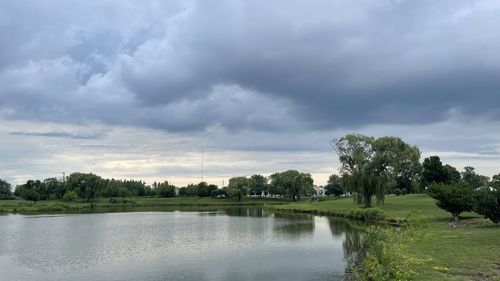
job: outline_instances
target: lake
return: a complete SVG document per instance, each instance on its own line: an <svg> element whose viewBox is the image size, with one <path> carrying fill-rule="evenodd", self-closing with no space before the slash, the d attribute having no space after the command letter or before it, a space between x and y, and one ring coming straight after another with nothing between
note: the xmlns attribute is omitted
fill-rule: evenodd
<svg viewBox="0 0 500 281"><path fill-rule="evenodd" d="M270 213L260 208L230 208L207 212L139 212L60 215L0 215L0 279L12 281L37 280L100 280L104 281L171 280L343 280L348 259L352 257L359 247L362 227L350 221L309 215Z"/></svg>

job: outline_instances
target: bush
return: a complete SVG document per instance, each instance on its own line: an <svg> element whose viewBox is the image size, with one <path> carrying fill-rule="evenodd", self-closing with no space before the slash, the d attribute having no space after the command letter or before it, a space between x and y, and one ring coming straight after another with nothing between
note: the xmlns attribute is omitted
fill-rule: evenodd
<svg viewBox="0 0 500 281"><path fill-rule="evenodd" d="M436 205L441 208L451 213L452 213L454 220L458 221L460 213L467 211L471 211L473 207L474 203L474 190L471 185L463 181L455 182L451 184L432 184L428 191L429 195L435 199L436 199Z"/></svg>
<svg viewBox="0 0 500 281"><path fill-rule="evenodd" d="M64 194L63 199L64 201L68 201L68 202L76 200L77 196L77 194L73 191L69 191Z"/></svg>
<svg viewBox="0 0 500 281"><path fill-rule="evenodd" d="M363 238L361 254L361 264L355 271L355 280L368 280L372 281L387 280L412 280L415 273L407 253L407 249L403 244L403 235L392 228L384 228L380 226L372 226L367 231Z"/></svg>
<svg viewBox="0 0 500 281"><path fill-rule="evenodd" d="M482 215L486 218L490 219L493 223L500 223L500 190L491 190L488 188L483 188L476 192L475 198L474 211Z"/></svg>

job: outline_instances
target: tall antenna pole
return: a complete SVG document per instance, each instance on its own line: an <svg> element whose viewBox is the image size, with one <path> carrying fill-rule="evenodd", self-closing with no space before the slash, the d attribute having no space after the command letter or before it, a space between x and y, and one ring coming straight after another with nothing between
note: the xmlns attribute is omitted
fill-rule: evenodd
<svg viewBox="0 0 500 281"><path fill-rule="evenodd" d="M204 149L202 145L202 169L201 182L203 182L204 178Z"/></svg>

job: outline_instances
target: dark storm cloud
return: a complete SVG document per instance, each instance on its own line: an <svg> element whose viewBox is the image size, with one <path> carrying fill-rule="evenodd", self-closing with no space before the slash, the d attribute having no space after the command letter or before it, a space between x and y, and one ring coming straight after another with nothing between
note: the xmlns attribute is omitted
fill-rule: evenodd
<svg viewBox="0 0 500 281"><path fill-rule="evenodd" d="M185 1L164 3L153 1L102 2L98 1L34 3L19 1L2 1L0 26L0 61L0 114L7 118L77 123L100 122L113 125L142 126L172 131L202 131L211 126L236 129L301 131L357 127L376 124L428 124L454 117L469 119L483 118L500 121L500 53L499 4L494 1L317 1L313 4L297 1L210 1Z"/></svg>

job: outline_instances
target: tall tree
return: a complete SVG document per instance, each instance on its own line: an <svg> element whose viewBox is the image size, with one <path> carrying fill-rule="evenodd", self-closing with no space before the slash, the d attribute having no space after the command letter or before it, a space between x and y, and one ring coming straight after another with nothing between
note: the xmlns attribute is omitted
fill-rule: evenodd
<svg viewBox="0 0 500 281"><path fill-rule="evenodd" d="M466 166L461 174L462 179L467 182L476 189L488 185L489 178L485 176L480 175L475 172L475 168L470 166Z"/></svg>
<svg viewBox="0 0 500 281"><path fill-rule="evenodd" d="M84 174L86 173L77 173L79 172L70 174L67 178L67 184L70 190L75 191L78 195L78 197L83 199L87 201L93 200L97 197L98 193L104 189L105 181L100 177L92 173Z"/></svg>
<svg viewBox="0 0 500 281"><path fill-rule="evenodd" d="M165 197L163 198L175 197L176 193L176 187L168 182L169 181L165 181L162 183L158 183L153 190L157 197Z"/></svg>
<svg viewBox="0 0 500 281"><path fill-rule="evenodd" d="M372 207L372 197L375 196L378 204L383 202L386 192L396 186L398 179L402 185L407 185L415 180L419 171L419 166L418 162L420 155L418 148L410 145L398 138L394 137L386 137L376 138L359 134L349 134L332 142L332 146L337 153L342 166L341 167L342 181L345 188L353 193L355 201L359 204L364 204L365 207Z"/></svg>
<svg viewBox="0 0 500 281"><path fill-rule="evenodd" d="M433 183L441 183L450 184L459 180L460 180L460 173L453 167L447 164L443 166L443 164L438 156L431 156L424 159L422 166L422 183L424 187L429 187Z"/></svg>
<svg viewBox="0 0 500 281"><path fill-rule="evenodd" d="M344 194L344 191L341 185L341 179L338 175L334 174L333 174L331 175L330 175L326 185L325 188L325 195L332 195L336 197L338 197L343 194Z"/></svg>
<svg viewBox="0 0 500 281"><path fill-rule="evenodd" d="M62 183L56 178L48 178L44 180L43 179L44 189L43 195L45 199L61 199L64 194L65 193L60 194L61 190L61 187Z"/></svg>
<svg viewBox="0 0 500 281"><path fill-rule="evenodd" d="M310 174L304 173L299 172L295 170L290 170L280 173L276 173L271 176L271 185L275 187L275 189L282 193L282 195L286 196L292 199L292 201L300 200L302 195L307 195L312 194L313 190L313 180Z"/></svg>
<svg viewBox="0 0 500 281"><path fill-rule="evenodd" d="M268 182L267 178L262 175L255 174L257 175L252 175L251 177L254 181L255 184L253 186L250 191L251 196L252 195L256 195L261 196L263 193L266 194L270 191L269 190Z"/></svg>
<svg viewBox="0 0 500 281"><path fill-rule="evenodd" d="M200 182L197 186L197 196L200 197L209 197L211 194L211 190L209 190L208 185L206 182Z"/></svg>
<svg viewBox="0 0 500 281"><path fill-rule="evenodd" d="M254 182L252 179L245 177L234 177L230 179L229 178L229 183L227 191L228 195L233 198L237 198L239 202L242 198L243 197L247 195L248 195L249 189L253 186Z"/></svg>

